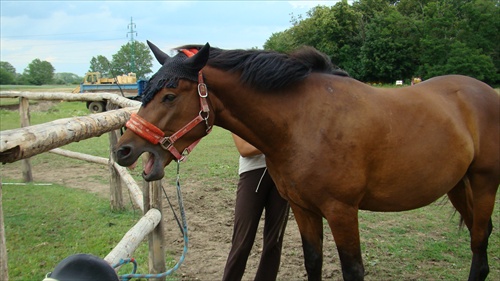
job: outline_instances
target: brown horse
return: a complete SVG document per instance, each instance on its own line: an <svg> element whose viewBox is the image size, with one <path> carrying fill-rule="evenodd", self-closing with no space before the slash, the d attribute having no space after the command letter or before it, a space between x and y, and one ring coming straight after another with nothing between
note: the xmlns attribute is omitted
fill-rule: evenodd
<svg viewBox="0 0 500 281"><path fill-rule="evenodd" d="M117 144L116 159L120 165L129 166L145 151L151 155L142 175L147 181L162 179L165 167L173 160L182 159L193 144L209 132L212 125L218 125L244 138L265 154L269 170L282 196L290 202L301 234L306 268L309 280L320 280L322 268L323 216L328 221L337 247L345 280L362 280L364 275L358 226L358 209L386 212L409 210L426 206L446 194L463 219L471 235L472 261L468 280L484 280L488 273L487 246L492 227L491 217L500 180L500 110L499 95L489 86L472 78L457 75L437 77L410 87L394 89L373 88L347 76L334 68L327 57L312 48L304 48L289 55L259 50L222 50L208 46L183 46L172 58L150 43L153 53L162 66L149 82L140 110L127 123L128 129Z"/></svg>

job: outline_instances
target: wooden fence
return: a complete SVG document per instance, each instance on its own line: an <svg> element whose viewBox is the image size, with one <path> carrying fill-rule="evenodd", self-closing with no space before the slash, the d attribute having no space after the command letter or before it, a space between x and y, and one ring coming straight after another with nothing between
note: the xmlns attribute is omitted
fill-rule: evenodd
<svg viewBox="0 0 500 281"><path fill-rule="evenodd" d="M162 226L161 181L147 183L143 181L143 191L138 185L126 169L115 163L112 150L118 139L118 129L124 126L132 113L137 111L140 103L111 93L73 94L69 93L35 92L24 92L4 91L0 93L0 98L19 98L19 109L22 128L0 131L0 162L7 163L22 161L22 170L24 181L32 181L32 175L29 157L45 152L49 152L94 163L108 166L110 171L110 204L112 209L123 209L122 186L127 187L134 202L144 212L144 216L129 230L118 244L104 259L110 264L116 264L122 259L130 258L141 242L149 234L149 273L156 273L165 272L165 253L163 244L164 240ZM29 126L29 99L36 100L93 101L107 101L109 108L122 108L86 116L61 119L39 125ZM110 143L110 155L108 159L61 149L58 147L74 142L102 135L108 132ZM2 202L1 181L0 183L0 280L8 281L7 258Z"/></svg>

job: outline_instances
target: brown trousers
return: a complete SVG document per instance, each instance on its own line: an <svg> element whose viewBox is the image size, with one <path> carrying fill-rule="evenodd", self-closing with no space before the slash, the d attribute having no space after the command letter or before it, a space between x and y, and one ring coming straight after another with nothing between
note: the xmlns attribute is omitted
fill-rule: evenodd
<svg viewBox="0 0 500 281"><path fill-rule="evenodd" d="M223 280L228 281L237 281L242 279L246 266L247 260L253 246L260 219L265 208L265 216L263 246L261 257L255 280L276 280L279 268L283 238L288 218L289 206L287 202L279 194L273 181L265 168L261 168L243 173L240 176L238 184L235 208L235 214L232 244L224 271Z"/></svg>

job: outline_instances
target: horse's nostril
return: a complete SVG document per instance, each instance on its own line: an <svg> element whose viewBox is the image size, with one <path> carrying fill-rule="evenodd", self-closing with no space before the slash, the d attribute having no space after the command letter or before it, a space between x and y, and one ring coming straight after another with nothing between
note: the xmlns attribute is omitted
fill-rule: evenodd
<svg viewBox="0 0 500 281"><path fill-rule="evenodd" d="M119 159L127 157L131 152L131 148L128 146L122 146L116 151L116 155Z"/></svg>

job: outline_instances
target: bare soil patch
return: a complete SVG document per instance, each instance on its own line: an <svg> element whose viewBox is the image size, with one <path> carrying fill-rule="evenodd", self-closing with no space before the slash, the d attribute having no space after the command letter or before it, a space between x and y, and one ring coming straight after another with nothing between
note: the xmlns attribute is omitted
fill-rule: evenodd
<svg viewBox="0 0 500 281"><path fill-rule="evenodd" d="M182 280L220 280L231 244L235 192L207 186L202 182L196 182L187 178L181 182L182 192L189 232L189 251L183 264L178 271L182 276ZM33 176L36 183L55 183L74 188L85 190L109 198L109 185L103 182L110 176L107 168L83 162L79 165L71 165L61 169L52 169L50 163L37 164L33 169ZM282 257L282 263L278 277L279 280L306 280L300 236L293 215L291 213L286 231ZM166 236L165 247L168 254L178 259L182 252L183 242L181 234L166 200L164 200L164 227ZM334 275L337 279L341 276L338 259L331 236L327 234L325 238L325 251L323 277L331 279ZM248 262L244 280L253 280L259 262L262 244L262 228L261 226ZM2 177L21 179L20 163L4 164L1 169ZM168 184L164 180L163 185L177 213L176 187ZM126 197L129 193L124 189L123 193Z"/></svg>

